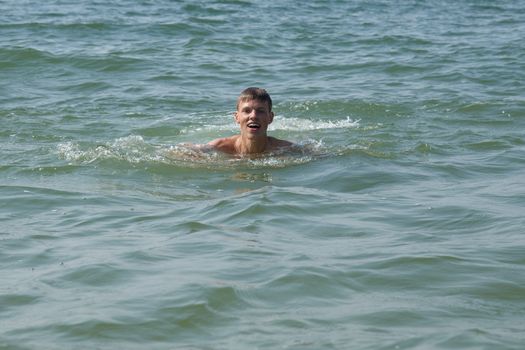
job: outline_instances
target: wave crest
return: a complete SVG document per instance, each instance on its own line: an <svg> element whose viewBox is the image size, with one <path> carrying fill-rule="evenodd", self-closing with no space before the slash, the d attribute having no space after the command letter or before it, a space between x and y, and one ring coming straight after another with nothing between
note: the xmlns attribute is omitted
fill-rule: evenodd
<svg viewBox="0 0 525 350"><path fill-rule="evenodd" d="M268 130L271 131L282 131L299 132L332 129L343 129L358 128L360 125L360 119L354 120L348 116L344 119L338 120L316 120L292 117L276 116L272 124L270 124ZM207 123L200 126L193 126L190 128L181 129L181 134L200 133L204 132L229 131L234 132L238 130L238 126L234 123L230 123L231 116L221 116L218 124L209 124Z"/></svg>
<svg viewBox="0 0 525 350"><path fill-rule="evenodd" d="M273 168L278 168L306 163L324 154L322 142L313 140L298 143L293 149L267 154L250 157L238 157L225 154L193 144L183 143L175 145L153 145L146 142L141 136L131 135L103 144L87 145L71 142L62 143L57 146L57 153L60 158L72 163L88 164L107 161L118 161L133 165L144 163L151 163L159 165L168 165L184 167L219 168L247 167L252 168L268 167Z"/></svg>
<svg viewBox="0 0 525 350"><path fill-rule="evenodd" d="M130 136L119 138L110 143L99 144L95 146L88 146L83 148L81 144L70 142L62 143L57 146L57 151L60 158L72 162L84 163L85 164L101 160L120 160L131 163L138 163L146 161L159 161L159 155L154 152L154 147L145 142L141 136L135 135Z"/></svg>

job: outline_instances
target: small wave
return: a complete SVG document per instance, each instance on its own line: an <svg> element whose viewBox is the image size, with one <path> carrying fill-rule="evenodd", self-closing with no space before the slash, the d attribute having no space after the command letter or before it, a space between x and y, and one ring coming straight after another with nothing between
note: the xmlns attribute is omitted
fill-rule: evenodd
<svg viewBox="0 0 525 350"><path fill-rule="evenodd" d="M313 140L305 141L297 144L292 148L268 154L246 157L231 156L199 145L184 143L173 145L153 145L146 142L141 136L133 135L102 144L92 145L84 145L72 142L61 143L57 147L58 157L71 163L82 164L88 164L107 161L119 161L133 165L144 163L178 166L188 168L235 168L239 167L258 168L264 167L277 168L307 163L326 154L325 149L322 142Z"/></svg>
<svg viewBox="0 0 525 350"><path fill-rule="evenodd" d="M329 120L327 121L316 121L307 119L293 118L281 118L277 117L275 121L270 125L270 130L279 130L306 131L326 129L353 128L358 127L360 120L354 120L347 116L346 119L334 121Z"/></svg>
<svg viewBox="0 0 525 350"><path fill-rule="evenodd" d="M315 159L323 154L323 150L322 142L312 140L300 143L289 149L284 149L273 153L251 156L234 156L222 153L190 144L181 144L173 146L164 151L166 159L172 164L203 167L210 168L235 168L239 167L258 168L279 168L307 163Z"/></svg>
<svg viewBox="0 0 525 350"><path fill-rule="evenodd" d="M126 137L120 138L110 143L99 144L93 147L83 147L79 144L71 142L62 143L57 146L57 150L59 157L70 162L86 164L101 160L120 160L134 164L147 161L156 161L161 160L154 147L146 143L141 136L132 135Z"/></svg>
<svg viewBox="0 0 525 350"><path fill-rule="evenodd" d="M57 57L48 51L40 50L32 48L18 47L9 47L0 49L0 66L4 68L20 66L24 64L30 64L35 65L35 62L54 63L57 61Z"/></svg>
<svg viewBox="0 0 525 350"><path fill-rule="evenodd" d="M347 116L345 119L332 121L333 120L316 120L288 117L276 116L272 124L270 124L268 130L271 131L295 131L299 132L320 130L327 129L342 129L357 128L360 124L360 120L355 120ZM238 130L238 126L236 124L225 121L231 119L231 116L221 116L220 120L221 124L206 124L199 126L194 126L187 128L181 130L181 134L185 134L215 131L234 131Z"/></svg>

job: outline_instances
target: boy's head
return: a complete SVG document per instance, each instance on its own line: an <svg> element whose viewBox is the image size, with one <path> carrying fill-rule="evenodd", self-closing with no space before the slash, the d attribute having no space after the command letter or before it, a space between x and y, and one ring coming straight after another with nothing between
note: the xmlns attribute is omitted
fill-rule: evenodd
<svg viewBox="0 0 525 350"><path fill-rule="evenodd" d="M272 100L270 96L266 90L261 88L253 87L249 87L242 91L240 95L237 100L237 110L239 107L240 103L245 101L252 100L257 100L268 103L267 104L271 113L272 109Z"/></svg>

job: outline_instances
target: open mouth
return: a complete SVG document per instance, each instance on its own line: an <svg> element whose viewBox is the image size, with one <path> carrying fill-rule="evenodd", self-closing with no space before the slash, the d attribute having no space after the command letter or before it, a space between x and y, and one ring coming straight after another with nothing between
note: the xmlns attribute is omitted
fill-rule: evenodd
<svg viewBox="0 0 525 350"><path fill-rule="evenodd" d="M262 126L259 124L254 122L250 122L252 123L247 124L247 127L253 130L256 130L260 128Z"/></svg>

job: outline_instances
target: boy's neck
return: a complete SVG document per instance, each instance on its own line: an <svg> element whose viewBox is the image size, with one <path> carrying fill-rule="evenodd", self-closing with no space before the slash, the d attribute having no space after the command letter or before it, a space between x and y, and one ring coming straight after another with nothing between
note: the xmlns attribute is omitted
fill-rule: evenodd
<svg viewBox="0 0 525 350"><path fill-rule="evenodd" d="M263 153L267 148L270 142L269 138L265 135L264 137L252 138L243 138L241 134L237 140L235 144L235 148L238 154L250 154Z"/></svg>

